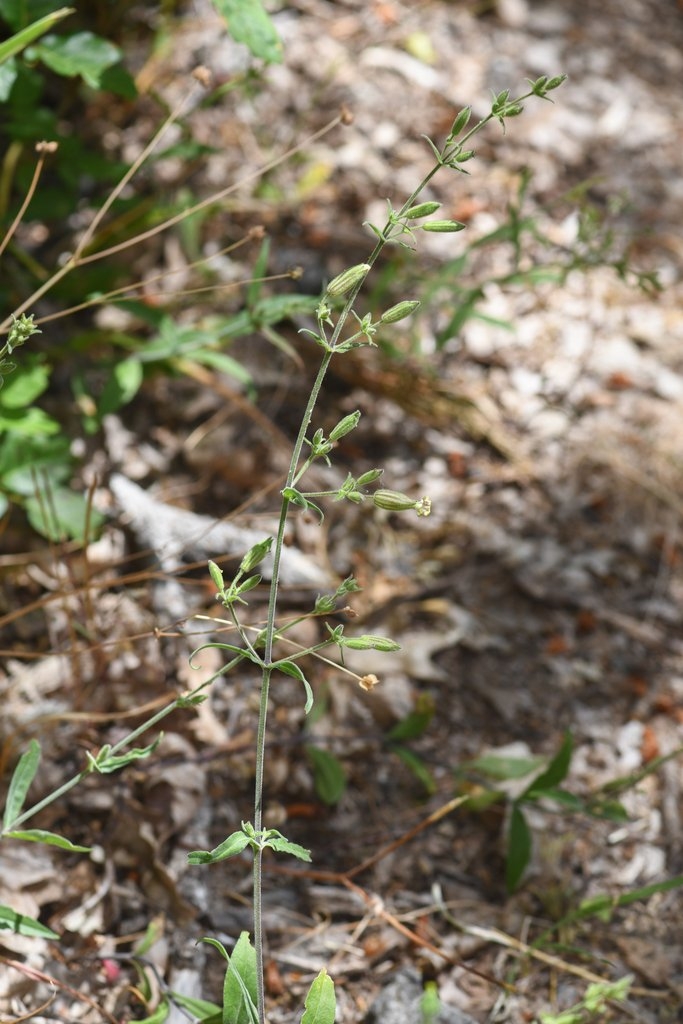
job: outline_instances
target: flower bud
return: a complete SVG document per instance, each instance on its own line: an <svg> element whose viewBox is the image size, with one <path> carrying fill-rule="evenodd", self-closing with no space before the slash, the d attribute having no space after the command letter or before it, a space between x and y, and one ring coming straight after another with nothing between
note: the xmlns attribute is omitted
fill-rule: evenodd
<svg viewBox="0 0 683 1024"><path fill-rule="evenodd" d="M345 417L337 423L330 433L328 440L331 442L336 442L357 427L361 415L360 411L356 411Z"/></svg>
<svg viewBox="0 0 683 1024"><path fill-rule="evenodd" d="M349 268L334 278L328 285L326 290L326 294L333 297L337 297L342 296L347 293L356 285L361 282L371 268L369 264L362 263Z"/></svg>
<svg viewBox="0 0 683 1024"><path fill-rule="evenodd" d="M208 566L211 578L219 593L222 593L224 589L224 580L222 571L216 563L210 560L209 559Z"/></svg>
<svg viewBox="0 0 683 1024"><path fill-rule="evenodd" d="M380 489L373 494L373 502L375 507L390 511L398 511L415 510L418 516L425 517L429 515L431 511L431 500L426 496L417 500L401 492L390 490Z"/></svg>
<svg viewBox="0 0 683 1024"><path fill-rule="evenodd" d="M457 232L462 230L467 226L463 223L450 220L437 220L428 222L422 225L422 230L432 232L444 233L447 232Z"/></svg>
<svg viewBox="0 0 683 1024"><path fill-rule="evenodd" d="M356 487L362 487L377 480L382 475L383 471L382 469L372 469L362 474L356 481Z"/></svg>
<svg viewBox="0 0 683 1024"><path fill-rule="evenodd" d="M383 324L391 323L399 321L411 315L419 306L420 302L416 300L405 300L393 306L382 314L379 321Z"/></svg>
<svg viewBox="0 0 683 1024"><path fill-rule="evenodd" d="M449 136L450 140L454 139L466 126L470 119L472 110L470 106L464 108L457 114L450 131Z"/></svg>
<svg viewBox="0 0 683 1024"><path fill-rule="evenodd" d="M269 552L273 542L273 538L269 537L254 545L244 556L240 564L240 571L243 573L248 573L265 558Z"/></svg>
<svg viewBox="0 0 683 1024"><path fill-rule="evenodd" d="M404 215L405 219L416 219L430 215L440 208L441 204L437 202L432 201L428 202L424 202L408 209Z"/></svg>
<svg viewBox="0 0 683 1024"><path fill-rule="evenodd" d="M361 636L349 638L343 638L343 647L354 650L375 650L386 653L393 652L400 650L400 645L394 641L385 637L373 635L361 635Z"/></svg>

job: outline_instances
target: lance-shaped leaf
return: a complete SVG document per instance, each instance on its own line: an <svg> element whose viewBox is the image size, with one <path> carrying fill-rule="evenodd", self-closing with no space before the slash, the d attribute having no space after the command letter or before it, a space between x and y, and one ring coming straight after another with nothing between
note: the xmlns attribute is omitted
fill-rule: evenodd
<svg viewBox="0 0 683 1024"><path fill-rule="evenodd" d="M299 680L304 686L306 694L305 710L305 714L308 714L313 706L314 700L312 689L301 668L294 662L290 660L284 660L276 663L274 667L286 674Z"/></svg>
<svg viewBox="0 0 683 1024"><path fill-rule="evenodd" d="M72 843L71 841L57 834L41 829L24 830L10 831L3 834L7 838L12 838L20 840L39 843L45 845L50 845L73 852L90 852L90 848Z"/></svg>
<svg viewBox="0 0 683 1024"><path fill-rule="evenodd" d="M0 931L8 930L18 934L34 937L40 937L54 940L59 938L58 934L32 918L17 912L8 906L0 905Z"/></svg>
<svg viewBox="0 0 683 1024"><path fill-rule="evenodd" d="M39 743L34 739L29 742L28 748L21 756L17 764L10 783L3 819L4 828L8 828L21 812L27 793L39 767L41 752Z"/></svg>

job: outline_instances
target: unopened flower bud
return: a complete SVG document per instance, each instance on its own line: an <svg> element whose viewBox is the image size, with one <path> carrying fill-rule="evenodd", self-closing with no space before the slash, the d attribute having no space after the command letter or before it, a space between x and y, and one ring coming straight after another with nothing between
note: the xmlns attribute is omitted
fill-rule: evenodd
<svg viewBox="0 0 683 1024"><path fill-rule="evenodd" d="M343 647L354 650L375 650L386 653L394 652L400 650L400 645L394 641L388 638L380 636L368 634L350 638L343 638Z"/></svg>
<svg viewBox="0 0 683 1024"><path fill-rule="evenodd" d="M462 230L467 226L463 223L451 220L437 220L428 222L422 225L422 230L430 232L444 233L451 232L457 232Z"/></svg>
<svg viewBox="0 0 683 1024"><path fill-rule="evenodd" d="M373 502L375 507L390 511L400 511L415 510L418 516L425 517L429 515L431 511L431 499L426 496L417 500L401 492L391 490L381 489L373 493Z"/></svg>
<svg viewBox="0 0 683 1024"><path fill-rule="evenodd" d="M435 212L440 208L441 204L433 201L428 201L414 206L407 210L404 216L407 219L416 219L430 215Z"/></svg>
<svg viewBox="0 0 683 1024"><path fill-rule="evenodd" d="M337 297L342 296L347 293L356 285L361 282L371 268L369 264L362 263L349 268L334 278L328 285L326 290L326 294L333 297Z"/></svg>
<svg viewBox="0 0 683 1024"><path fill-rule="evenodd" d="M472 110L469 106L462 109L457 115L454 121L449 134L449 139L454 139L464 128L468 123L470 119Z"/></svg>
<svg viewBox="0 0 683 1024"><path fill-rule="evenodd" d="M382 324L397 322L411 315L417 309L420 304L419 300L405 300L393 306L382 314L380 320Z"/></svg>
<svg viewBox="0 0 683 1024"><path fill-rule="evenodd" d="M372 469L364 473L356 480L356 484L358 487L362 487L379 479L383 473L383 469Z"/></svg>
<svg viewBox="0 0 683 1024"><path fill-rule="evenodd" d="M357 426L361 416L360 411L356 411L346 416L340 421L336 425L329 434L328 440L332 442L336 442L344 436L352 431Z"/></svg>
<svg viewBox="0 0 683 1024"><path fill-rule="evenodd" d="M273 538L269 537L254 545L244 556L240 564L240 571L243 573L248 573L265 558L269 552L273 542Z"/></svg>

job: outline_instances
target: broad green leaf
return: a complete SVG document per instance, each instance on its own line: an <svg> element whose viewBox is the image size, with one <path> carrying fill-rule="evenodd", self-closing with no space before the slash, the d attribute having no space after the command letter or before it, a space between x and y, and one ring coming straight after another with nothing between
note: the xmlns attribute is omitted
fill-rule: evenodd
<svg viewBox="0 0 683 1024"><path fill-rule="evenodd" d="M41 394L46 390L49 382L50 370L45 365L33 362L32 364L26 363L17 368L5 382L0 395L0 407L4 411L22 409L30 405Z"/></svg>
<svg viewBox="0 0 683 1024"><path fill-rule="evenodd" d="M573 745L571 734L566 733L559 751L540 775L536 777L522 796L522 799L532 794L539 794L552 787L556 787L565 779L570 767Z"/></svg>
<svg viewBox="0 0 683 1024"><path fill-rule="evenodd" d="M43 480L48 480L54 484L61 483L68 478L72 460L69 441L63 434L57 437L20 437L16 435L5 438L0 448L0 477L4 488L17 494L29 496L34 494L36 473Z"/></svg>
<svg viewBox="0 0 683 1024"><path fill-rule="evenodd" d="M61 20L68 15L74 13L74 9L65 7L47 14L0 44L0 64L19 53L32 42L51 29ZM0 7L0 13L13 27L17 27L19 20L11 15L18 14L20 6L7 3L3 3Z"/></svg>
<svg viewBox="0 0 683 1024"><path fill-rule="evenodd" d="M0 905L0 931L7 930L20 934L35 937L40 937L54 940L59 939L59 935L31 917L18 913L8 906Z"/></svg>
<svg viewBox="0 0 683 1024"><path fill-rule="evenodd" d="M336 999L333 982L324 968L312 983L305 1000L305 1011L301 1020L301 1024L334 1024L336 1011Z"/></svg>
<svg viewBox="0 0 683 1024"><path fill-rule="evenodd" d="M33 738L29 744L27 749L20 757L15 768L9 787L3 818L3 825L6 830L20 814L28 791L39 767L41 756L41 749L39 743Z"/></svg>
<svg viewBox="0 0 683 1024"><path fill-rule="evenodd" d="M0 409L0 434L5 431L13 433L24 440L30 438L40 439L44 437L53 437L60 432L59 423L38 407L15 409Z"/></svg>
<svg viewBox="0 0 683 1024"><path fill-rule="evenodd" d="M242 932L233 950L225 977L223 991L223 1024L254 1024L258 1023L257 1000L256 954L247 932Z"/></svg>
<svg viewBox="0 0 683 1024"><path fill-rule="evenodd" d="M276 662L275 667L284 673L299 680L303 684L306 695L306 700L304 708L305 714L308 714L313 706L314 700L313 693L310 685L304 674L300 668L295 662L288 660Z"/></svg>
<svg viewBox="0 0 683 1024"><path fill-rule="evenodd" d="M39 829L11 831L4 833L5 838L11 838L54 846L73 852L90 852L90 848L78 845L63 837L51 832Z"/></svg>
<svg viewBox="0 0 683 1024"><path fill-rule="evenodd" d="M337 803L345 791L347 783L347 778L343 767L339 760L327 751L312 745L306 745L305 750L313 769L314 786L317 794L323 802L331 806Z"/></svg>
<svg viewBox="0 0 683 1024"><path fill-rule="evenodd" d="M226 21L229 33L235 41L245 44L253 55L269 63L278 63L282 61L282 45L271 21L259 0L213 0L214 6Z"/></svg>
<svg viewBox="0 0 683 1024"><path fill-rule="evenodd" d="M119 409L130 402L137 393L143 381L143 370L141 362L133 356L115 364L99 398L98 405L98 414L100 418Z"/></svg>
<svg viewBox="0 0 683 1024"><path fill-rule="evenodd" d="M506 866L506 889L511 893L515 891L530 860L532 845L531 834L525 818L519 807L516 803L512 805L508 838L508 848Z"/></svg>
<svg viewBox="0 0 683 1024"><path fill-rule="evenodd" d="M246 848L250 841L248 836L242 831L232 833L229 837L211 851L193 851L187 854L189 863L195 865L202 864L215 863L228 858L239 854Z"/></svg>
<svg viewBox="0 0 683 1024"><path fill-rule="evenodd" d="M89 505L87 497L64 487L50 487L40 488L39 494L34 494L27 498L25 504L28 519L32 527L43 536L53 541L58 542L66 538L84 541L98 532L104 521L103 515Z"/></svg>
<svg viewBox="0 0 683 1024"><path fill-rule="evenodd" d="M67 36L46 36L42 42L31 48L27 55L32 61L39 60L56 73L68 77L81 76L91 88L99 90L103 73L121 59L121 51L114 44L88 31L84 31Z"/></svg>

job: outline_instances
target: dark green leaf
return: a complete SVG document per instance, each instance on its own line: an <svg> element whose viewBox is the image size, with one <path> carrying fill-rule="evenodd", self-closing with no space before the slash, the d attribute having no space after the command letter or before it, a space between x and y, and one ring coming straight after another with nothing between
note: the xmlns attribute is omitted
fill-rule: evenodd
<svg viewBox="0 0 683 1024"><path fill-rule="evenodd" d="M525 818L517 803L512 805L508 838L508 849L506 865L506 889L511 893L515 891L529 862L532 848L532 840L530 831Z"/></svg>
<svg viewBox="0 0 683 1024"><path fill-rule="evenodd" d="M347 783L347 779L343 766L333 755L317 746L308 745L304 748L313 768L314 785L317 795L327 804L331 806L337 803L345 791Z"/></svg>
<svg viewBox="0 0 683 1024"><path fill-rule="evenodd" d="M390 749L395 753L412 772L417 779L424 787L428 795L433 795L436 791L436 783L431 773L422 759L410 749L401 745L392 745Z"/></svg>
<svg viewBox="0 0 683 1024"><path fill-rule="evenodd" d="M534 794L538 795L549 788L558 786L566 777L569 770L573 748L573 742L570 734L566 733L559 751L551 761L545 771L535 778L521 798Z"/></svg>

